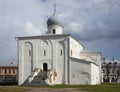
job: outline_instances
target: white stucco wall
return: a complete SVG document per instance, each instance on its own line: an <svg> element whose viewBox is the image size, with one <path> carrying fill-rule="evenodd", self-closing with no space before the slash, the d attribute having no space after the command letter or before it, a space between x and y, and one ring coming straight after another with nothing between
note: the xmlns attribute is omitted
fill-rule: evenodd
<svg viewBox="0 0 120 92"><path fill-rule="evenodd" d="M39 55L38 60L38 68L43 67L43 63L47 63L48 65L48 69L54 68L56 70L57 74L56 81L55 79L54 84L62 84L66 81L64 80L65 78L65 71L64 73L65 67L65 61L67 57L65 57L67 53L66 53L68 49L64 46L66 46L68 41L64 39L67 39L63 37L62 38L56 39L48 39L50 40L50 44L48 40L48 45L44 46L46 45L43 46L43 43L45 40L44 38L44 41L42 39L40 42L38 46L38 57ZM45 49L46 51L46 56L42 55L44 54L40 52L44 52Z"/></svg>
<svg viewBox="0 0 120 92"><path fill-rule="evenodd" d="M86 84L91 84L91 67L90 63L79 59L76 59L71 57L70 60L70 77L69 75L70 79L70 84L83 84L81 85Z"/></svg>
<svg viewBox="0 0 120 92"><path fill-rule="evenodd" d="M80 53L83 49L83 46L77 41L71 37L70 38L70 46L69 51L70 53L69 54L71 57L80 58Z"/></svg>
<svg viewBox="0 0 120 92"><path fill-rule="evenodd" d="M18 44L18 85L22 85L23 81L24 83L24 77L23 79L24 73L24 66L23 68L24 65L24 61L23 63L24 59L24 55L23 50L24 52L24 46L23 42L19 41Z"/></svg>
<svg viewBox="0 0 120 92"><path fill-rule="evenodd" d="M95 64L91 63L91 85L95 85L100 83L99 70L99 66Z"/></svg>
<svg viewBox="0 0 120 92"><path fill-rule="evenodd" d="M86 56L94 60L94 62L98 64L99 65L101 65L101 61L100 63L101 59L101 53L100 52L88 51L84 51L80 53L80 56Z"/></svg>
<svg viewBox="0 0 120 92"><path fill-rule="evenodd" d="M63 84L64 82L65 72L64 74L65 64L65 55L64 57L65 53L65 49L64 45L60 44L58 44L56 48L56 52L57 56L55 57L57 57L56 62L57 60L56 64L57 74L57 80L56 84ZM61 52L62 50L62 54Z"/></svg>
<svg viewBox="0 0 120 92"><path fill-rule="evenodd" d="M18 50L19 54L19 60L18 58L19 64L19 85L23 84L27 79L31 73L35 68L38 68L43 69L43 63L47 63L48 65L48 69L54 68L55 70L56 68L57 76L57 77L54 83L56 84L60 84L65 83L66 79L67 80L66 76L67 78L67 65L66 61L68 61L68 36L60 35L62 36L52 36L48 37L46 36L30 38L31 37L21 39L18 44L19 44ZM32 56L29 56L29 50L31 50L32 48ZM44 52L45 50L45 54L44 56Z"/></svg>
<svg viewBox="0 0 120 92"><path fill-rule="evenodd" d="M37 61L38 63L37 68L39 68L43 70L43 63L47 63L48 65L48 69L51 69L52 65L51 66L52 58L52 52L53 54L52 49L53 49L52 46L51 42L49 40L43 39L42 40L41 39L37 40L36 44L37 42L37 46L36 46L38 50L37 49L37 53L36 51L38 58L37 56Z"/></svg>
<svg viewBox="0 0 120 92"><path fill-rule="evenodd" d="M18 38L18 49L19 57L18 55L19 67L19 85L23 84L27 79L31 73L35 68L38 68L43 69L43 63L47 63L48 65L48 69L54 68L55 69L57 73L57 77L55 79L54 84L95 84L97 80L91 81L94 76L96 77L95 74L99 69L97 71L97 68L89 62L82 60L78 59L80 58L80 54L83 49L83 46L69 35L46 35L44 36L27 37L23 38L25 37ZM32 50L32 53L29 57L29 50ZM72 56L71 53L71 49L72 51ZM91 77L91 73L93 74ZM90 71L93 70L93 72ZM45 50L45 55L44 53ZM95 68L96 70L94 70Z"/></svg>
<svg viewBox="0 0 120 92"><path fill-rule="evenodd" d="M91 61L97 64L99 68L99 84L100 84L102 80L101 67L101 53L100 52L88 51L83 51L85 52L81 52L80 55L82 57L86 56L87 57L90 59L91 59Z"/></svg>

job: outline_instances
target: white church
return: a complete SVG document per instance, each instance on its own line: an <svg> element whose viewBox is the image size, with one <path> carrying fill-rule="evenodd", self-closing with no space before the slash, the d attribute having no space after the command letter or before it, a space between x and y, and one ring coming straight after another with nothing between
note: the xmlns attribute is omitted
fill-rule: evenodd
<svg viewBox="0 0 120 92"><path fill-rule="evenodd" d="M54 10L54 14L47 20L47 25L48 31L43 35L35 36L17 37L18 51L18 70L19 72L18 77L19 75L18 83L19 85L28 86L32 86L51 85L61 84L72 85L80 85L78 84L87 85L93 85L100 84L101 82L101 53L99 52L90 52L84 51L84 47L82 44L69 34L63 34L63 30L64 26L61 19L58 16Z"/></svg>

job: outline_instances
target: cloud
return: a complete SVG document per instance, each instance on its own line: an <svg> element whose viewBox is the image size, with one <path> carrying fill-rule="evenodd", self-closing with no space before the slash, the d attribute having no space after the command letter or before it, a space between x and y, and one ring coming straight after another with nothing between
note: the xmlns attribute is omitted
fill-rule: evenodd
<svg viewBox="0 0 120 92"><path fill-rule="evenodd" d="M68 28L69 26L69 30L73 30L74 32L74 33L78 34L79 33L83 33L84 25L76 23L77 22L71 22L70 24L69 22Z"/></svg>
<svg viewBox="0 0 120 92"><path fill-rule="evenodd" d="M69 32L72 34L73 34L78 37L79 35L79 39L84 40L95 40L106 39L110 39L114 40L116 39L120 39L120 33L119 28L120 30L119 21L120 13L118 12L120 9L120 4L119 2L115 0L116 1L110 0L88 0L83 1L83 4L80 0L81 3L77 3L75 4L80 4L81 7L77 8L76 11L72 12L68 17L68 14L66 19L63 20L67 20L66 24L70 25L74 25L72 24L74 21L74 24L79 24L79 26L71 28L71 30L72 31L66 31ZM67 26L68 28L69 29L72 26ZM67 30L67 28L65 29Z"/></svg>
<svg viewBox="0 0 120 92"><path fill-rule="evenodd" d="M120 14L119 12L120 8L120 4L119 0L68 0L62 0L64 1L58 0L7 0L0 0L0 33L0 44L0 55L1 55L0 62L5 61L6 63L13 60L14 58L16 61L17 48L17 44L14 38L18 36L39 35L40 35L46 31L47 31L47 27L46 22L49 17L53 14L53 9L54 9L53 5L56 4L57 6L57 12L64 21L64 33L69 33L79 40L80 41L85 45L86 49L99 50L107 56L112 56L112 54L117 55L115 56L120 57L119 49L120 43L119 44L120 38L120 25L119 27L120 21ZM111 54L110 51L115 52Z"/></svg>
<svg viewBox="0 0 120 92"><path fill-rule="evenodd" d="M40 30L41 29L39 29L34 26L33 25L31 22L27 22L24 27L27 34L28 33L31 35L39 35L37 34L41 35L42 34Z"/></svg>
<svg viewBox="0 0 120 92"><path fill-rule="evenodd" d="M15 39L15 37L25 36L32 35L41 35L41 30L34 26L33 25L31 22L27 22L24 24L19 23L15 22L16 23L12 23L5 27L0 27L1 31L2 29L0 36L0 44L1 42L0 47L0 54L1 58L0 59L0 63L5 64L9 65L8 64L10 63L7 63L12 61L12 60L16 61L17 57L17 43ZM1 61L6 61L4 62Z"/></svg>

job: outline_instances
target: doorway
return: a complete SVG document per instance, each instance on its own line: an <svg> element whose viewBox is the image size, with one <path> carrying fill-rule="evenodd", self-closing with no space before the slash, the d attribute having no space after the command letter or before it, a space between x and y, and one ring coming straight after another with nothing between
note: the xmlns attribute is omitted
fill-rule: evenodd
<svg viewBox="0 0 120 92"><path fill-rule="evenodd" d="M48 64L47 63L43 63L43 71L47 71L48 69Z"/></svg>

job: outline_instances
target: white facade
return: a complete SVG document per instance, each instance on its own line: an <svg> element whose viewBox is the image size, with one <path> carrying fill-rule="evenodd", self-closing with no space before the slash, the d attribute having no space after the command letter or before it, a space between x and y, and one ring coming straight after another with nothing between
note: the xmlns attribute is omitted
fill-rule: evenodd
<svg viewBox="0 0 120 92"><path fill-rule="evenodd" d="M99 74L100 76L99 72L100 74L99 67L98 66L92 63L91 64L91 84L95 85L96 84L100 84L100 77Z"/></svg>
<svg viewBox="0 0 120 92"><path fill-rule="evenodd" d="M82 45L81 45L76 41L69 35L65 34L67 35L47 35L41 36L23 37L18 37L18 42L19 46L18 51L19 49L19 85L25 84L28 83L29 77L33 72L36 69L42 69L40 70L44 71L44 64L47 64L47 70L54 69L56 70L57 76L54 81L51 82L54 84L88 84L92 85L100 83L99 76L100 76L99 71L99 64L98 64L92 60L86 59L89 57L85 58L83 57L85 56L80 56L80 54L83 49Z"/></svg>
<svg viewBox="0 0 120 92"><path fill-rule="evenodd" d="M38 85L36 86L43 85L63 84L70 84L68 85L75 84L87 84L92 85L99 84L100 82L100 57L101 57L99 52L93 52L96 54L90 53L92 52L87 53L83 53L83 46L75 39L70 35L68 34L62 34L63 32L63 26L61 22L61 21L58 20L54 14L52 17L48 19L47 23L48 27L48 31L46 34L46 35L37 36L21 37L17 37L18 47L18 52L19 72L19 85Z"/></svg>

